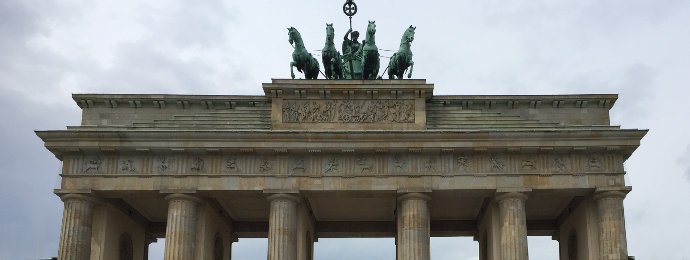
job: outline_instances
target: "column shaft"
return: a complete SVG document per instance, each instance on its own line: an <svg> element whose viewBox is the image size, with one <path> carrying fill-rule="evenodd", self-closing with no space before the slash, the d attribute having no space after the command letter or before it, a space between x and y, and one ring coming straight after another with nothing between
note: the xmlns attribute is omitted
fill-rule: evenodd
<svg viewBox="0 0 690 260"><path fill-rule="evenodd" d="M430 260L430 219L428 205L429 196L419 193L409 193L400 197L400 208L397 213L400 214L397 225L398 232L397 251L397 260Z"/></svg>
<svg viewBox="0 0 690 260"><path fill-rule="evenodd" d="M595 195L595 200L597 201L599 221L598 219L600 250L600 260L626 260L628 256L624 215L623 200L626 194L619 191L607 191Z"/></svg>
<svg viewBox="0 0 690 260"><path fill-rule="evenodd" d="M501 260L528 260L527 234L525 208L526 195L522 193L513 192L499 196L497 199L499 206L500 230L500 250Z"/></svg>
<svg viewBox="0 0 690 260"><path fill-rule="evenodd" d="M275 194L268 197L270 204L269 229L268 240L268 260L296 260L297 256L297 209L299 198L295 196L287 194Z"/></svg>
<svg viewBox="0 0 690 260"><path fill-rule="evenodd" d="M68 194L61 197L64 202L64 208L60 240L59 245L58 259L65 260L87 260L90 258L92 229L92 220L94 204L94 199L83 195L73 194Z"/></svg>
<svg viewBox="0 0 690 260"><path fill-rule="evenodd" d="M193 196L181 194L173 194L166 197L169 203L165 242L165 247L164 260L188 260L194 258L195 250L196 235L197 205L201 200Z"/></svg>

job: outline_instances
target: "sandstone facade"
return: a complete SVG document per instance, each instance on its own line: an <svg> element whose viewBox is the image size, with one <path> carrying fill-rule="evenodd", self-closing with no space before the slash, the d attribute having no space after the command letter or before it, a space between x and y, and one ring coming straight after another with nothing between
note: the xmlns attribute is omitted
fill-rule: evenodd
<svg viewBox="0 0 690 260"><path fill-rule="evenodd" d="M622 201L631 188L625 185L623 164L638 146L646 130L626 129L610 125L609 110L617 100L617 95L468 96L433 96L433 85L421 80L334 81L330 80L275 80L264 85L264 96L140 95L83 94L72 96L83 112L80 126L68 126L66 130L36 131L47 147L63 163L61 187L55 191L65 202L59 259L145 259L148 245L157 238L166 238L165 259L229 259L233 242L242 237L269 237L268 260L313 259L313 243L321 237L396 237L398 259L430 259L429 240L430 236L473 236L479 243L480 259L527 259L527 235L548 235L559 241L561 259L627 259L627 250Z"/></svg>

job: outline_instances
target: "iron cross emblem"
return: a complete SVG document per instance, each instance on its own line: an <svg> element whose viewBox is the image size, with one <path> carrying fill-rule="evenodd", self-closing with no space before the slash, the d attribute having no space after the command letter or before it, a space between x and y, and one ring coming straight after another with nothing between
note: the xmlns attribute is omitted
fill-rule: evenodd
<svg viewBox="0 0 690 260"><path fill-rule="evenodd" d="M348 0L343 6L343 11L346 15L350 17L354 16L357 12L357 6L354 2L354 0Z"/></svg>

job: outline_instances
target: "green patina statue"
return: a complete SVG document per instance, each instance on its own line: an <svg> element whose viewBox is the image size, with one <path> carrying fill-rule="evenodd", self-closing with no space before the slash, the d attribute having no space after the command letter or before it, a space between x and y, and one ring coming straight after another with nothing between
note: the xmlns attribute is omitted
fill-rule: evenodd
<svg viewBox="0 0 690 260"><path fill-rule="evenodd" d="M389 64L389 72L388 70L389 79L393 79L397 77L397 79L402 79L405 71L409 66L410 68L408 75L408 78L411 78L413 69L414 67L414 63L412 59L413 55L410 48L411 43L414 39L414 36L416 27L410 26L404 33L401 40L399 49L391 58Z"/></svg>
<svg viewBox="0 0 690 260"><path fill-rule="evenodd" d="M306 49L301 36L299 32L293 27L288 28L289 42L292 45L294 42L294 50L292 54L293 61L290 64L291 75L292 79L296 78L292 67L296 67L298 71L304 73L306 79L317 79L320 69L317 59L312 56Z"/></svg>
<svg viewBox="0 0 690 260"><path fill-rule="evenodd" d="M322 51L322 61L324 66L325 76L328 79L343 79L343 73L341 60L341 56L335 47L334 40L334 31L333 24L326 23L326 40L325 45Z"/></svg>
<svg viewBox="0 0 690 260"><path fill-rule="evenodd" d="M369 21L367 28L365 41L364 41L362 49L362 79L375 79L377 78L380 66L380 61L378 49L375 42L375 36L376 28L375 21Z"/></svg>
<svg viewBox="0 0 690 260"><path fill-rule="evenodd" d="M342 46L343 58L343 74L346 79L362 79L361 74L362 70L361 63L362 54L361 49L361 45L358 40L359 32L355 31L353 32L351 28L345 35ZM350 35L351 39L347 37Z"/></svg>

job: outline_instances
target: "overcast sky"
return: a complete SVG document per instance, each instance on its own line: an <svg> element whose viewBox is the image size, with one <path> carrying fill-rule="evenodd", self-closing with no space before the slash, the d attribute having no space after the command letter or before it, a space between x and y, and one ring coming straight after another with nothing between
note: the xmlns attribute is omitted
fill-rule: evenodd
<svg viewBox="0 0 690 260"><path fill-rule="evenodd" d="M57 255L62 203L51 191L58 186L59 161L43 147L33 130L62 129L67 125L79 125L80 111L69 95L74 93L255 94L262 94L260 83L288 77L292 48L288 42L286 27L294 26L301 32L307 48L315 54L324 46L325 23L334 23L338 46L349 24L341 9L343 1L320 0L269 1L98 0L0 0L0 175L0 259L33 259ZM627 128L651 129L641 146L626 163L627 179L633 190L625 201L629 252L641 259L690 259L687 237L690 231L690 108L687 104L690 94L690 0L585 0L377 1L356 0L360 9L354 20L355 30L364 31L367 20L377 20L377 46L384 49L396 49L403 31L411 24L417 27L412 49L415 62L414 76L435 83L435 94L537 94L620 93L619 100L611 111L614 124ZM316 259L395 259L392 239L321 239L316 245ZM477 259L477 244L469 238L432 239L433 260ZM266 239L243 239L233 247L234 259L266 259ZM556 259L557 244L548 238L530 238L530 259ZM152 247L152 259L162 259L162 245L158 243Z"/></svg>

